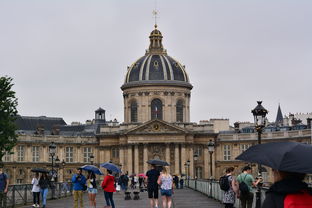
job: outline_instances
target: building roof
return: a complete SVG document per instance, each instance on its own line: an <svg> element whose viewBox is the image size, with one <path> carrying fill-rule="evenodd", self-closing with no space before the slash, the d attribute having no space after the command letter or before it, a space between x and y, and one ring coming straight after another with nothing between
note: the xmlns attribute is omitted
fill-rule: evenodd
<svg viewBox="0 0 312 208"><path fill-rule="evenodd" d="M168 56L166 51L163 47L162 42L162 36L161 32L157 29L157 25L155 25L155 29L151 32L150 39L150 44L149 48L144 56L140 58L136 61L129 67L126 75L124 84L121 88L123 89L135 86L150 85L169 85L174 85L191 88L193 86L189 83L189 79L184 66L172 57Z"/></svg>
<svg viewBox="0 0 312 208"><path fill-rule="evenodd" d="M15 122L18 130L29 131L35 131L39 128L43 128L44 130L51 131L54 127L59 126L66 125L66 123L63 119L63 118L54 117L38 116L40 117L26 116L21 116L19 115L16 120Z"/></svg>
<svg viewBox="0 0 312 208"><path fill-rule="evenodd" d="M282 112L279 104L278 108L277 115L275 123L277 125L283 125L283 117Z"/></svg>

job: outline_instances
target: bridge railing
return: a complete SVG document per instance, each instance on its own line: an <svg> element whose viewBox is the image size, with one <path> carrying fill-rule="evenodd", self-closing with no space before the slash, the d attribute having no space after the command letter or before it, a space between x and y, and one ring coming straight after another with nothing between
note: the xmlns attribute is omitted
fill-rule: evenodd
<svg viewBox="0 0 312 208"><path fill-rule="evenodd" d="M4 199L4 204L0 206L1 207L15 207L18 205L25 205L29 203L32 203L33 199L33 195L31 191L32 189L32 184L19 184L17 185L9 185L5 200ZM72 184L70 183L53 183L52 188L49 188L48 193L47 199L56 199L66 197L72 195Z"/></svg>
<svg viewBox="0 0 312 208"><path fill-rule="evenodd" d="M221 190L219 184L219 182L215 180L200 180L188 179L190 180L186 180L186 186L205 195L218 201L222 202L223 196L224 191ZM263 201L265 198L265 193L267 190L266 188L262 188L261 191L261 200ZM240 207L240 200L236 198L235 204L234 206L236 207ZM253 189L254 194L253 207L255 207L255 201L256 201L255 197L255 193L256 189Z"/></svg>

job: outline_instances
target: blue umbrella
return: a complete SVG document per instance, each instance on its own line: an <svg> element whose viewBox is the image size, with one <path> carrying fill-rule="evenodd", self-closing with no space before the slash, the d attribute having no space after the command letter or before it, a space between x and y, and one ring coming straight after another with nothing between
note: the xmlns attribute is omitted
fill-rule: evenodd
<svg viewBox="0 0 312 208"><path fill-rule="evenodd" d="M100 169L93 165L85 165L79 168L83 169L81 170L90 171L94 173L94 174L103 175L103 174L100 170Z"/></svg>
<svg viewBox="0 0 312 208"><path fill-rule="evenodd" d="M104 168L105 168L114 172L121 172L120 168L116 165L112 163L108 162L106 162L99 165Z"/></svg>

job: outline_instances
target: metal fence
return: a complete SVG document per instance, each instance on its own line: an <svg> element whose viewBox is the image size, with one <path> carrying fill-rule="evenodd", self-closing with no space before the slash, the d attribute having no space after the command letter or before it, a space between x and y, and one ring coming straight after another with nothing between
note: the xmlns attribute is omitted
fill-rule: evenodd
<svg viewBox="0 0 312 208"><path fill-rule="evenodd" d="M12 208L17 206L18 205L25 205L33 202L33 195L31 191L32 189L32 184L21 184L19 185L9 185L7 194L6 195L6 200L4 200L4 204L0 207L8 207L8 208L12 207ZM72 195L72 184L70 183L54 183L53 188L49 188L47 199L56 199L66 197Z"/></svg>
<svg viewBox="0 0 312 208"><path fill-rule="evenodd" d="M191 179L186 181L186 186L205 195L218 201L222 202L223 196L224 191L221 190L219 184L219 182L214 180L197 180ZM261 193L261 200L263 201L265 198L265 193L267 189L266 188L262 188ZM240 200L236 199L234 207L240 207ZM256 201L255 196L256 194L255 193L256 189L253 190L254 194L253 207L255 207L255 203Z"/></svg>

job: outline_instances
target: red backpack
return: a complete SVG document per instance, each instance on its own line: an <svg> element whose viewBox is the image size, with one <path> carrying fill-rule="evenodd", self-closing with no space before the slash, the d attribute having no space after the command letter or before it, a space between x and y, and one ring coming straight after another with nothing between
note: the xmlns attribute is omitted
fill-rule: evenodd
<svg viewBox="0 0 312 208"><path fill-rule="evenodd" d="M304 190L299 193L293 194L289 194L285 197L284 202L284 208L312 208L312 194L305 190Z"/></svg>

